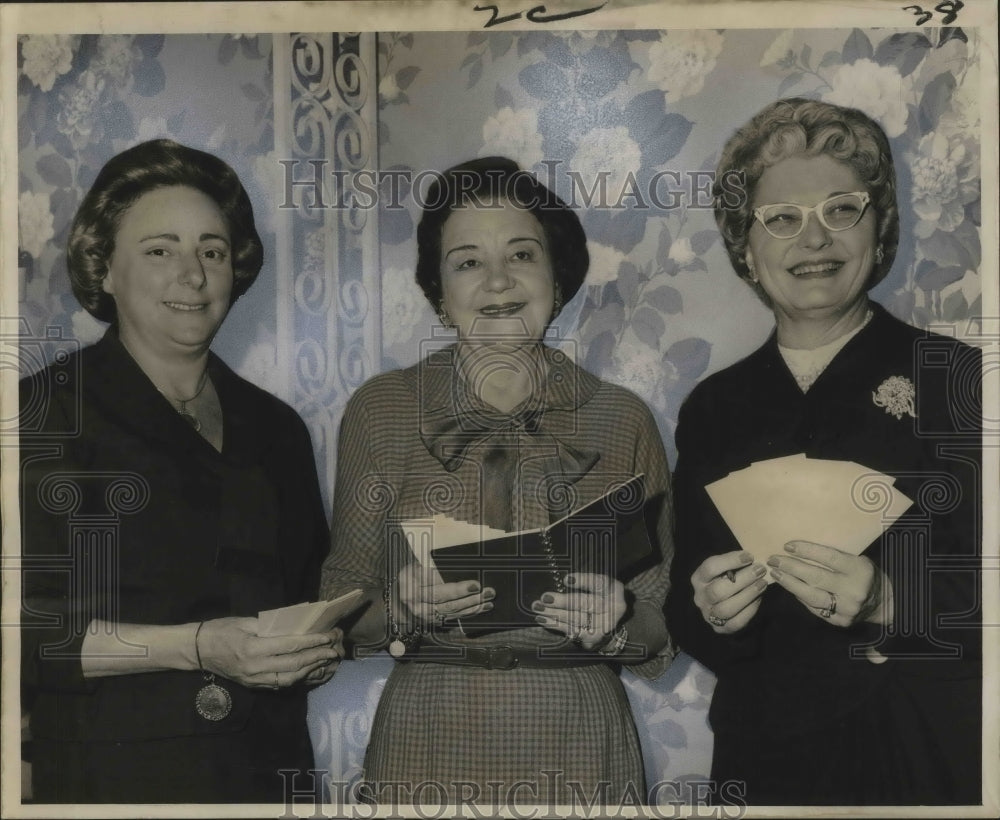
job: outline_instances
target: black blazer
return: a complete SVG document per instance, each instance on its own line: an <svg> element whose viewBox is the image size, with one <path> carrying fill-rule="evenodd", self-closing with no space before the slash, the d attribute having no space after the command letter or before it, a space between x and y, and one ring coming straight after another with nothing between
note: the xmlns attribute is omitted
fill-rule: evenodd
<svg viewBox="0 0 1000 820"><path fill-rule="evenodd" d="M241 379L213 354L208 367L223 410L224 442L221 454L195 432L156 389L110 330L101 341L21 382L21 504L24 564L23 585L22 680L34 738L81 742L170 738L237 732L252 718L273 722L278 744L283 734L305 734L305 689L298 687L274 693L226 683L233 697L232 715L216 723L203 720L193 708L195 693L205 684L200 672L169 671L84 680L79 656L85 629L92 619L155 624L179 624L233 615L254 616L259 610L316 599L320 564L328 549L328 531L308 432L296 413L281 401Z"/></svg>
<svg viewBox="0 0 1000 820"><path fill-rule="evenodd" d="M679 455L675 476L676 553L672 569L672 591L667 604L668 626L682 647L719 676L710 711L718 759L728 746L755 737L760 749L816 737L816 761L824 759L829 725L850 723L894 700L922 704L929 724L948 749L954 746L953 727L978 722L981 673L980 593L981 517L981 358L978 350L951 339L918 331L873 305L874 318L843 348L805 395L781 358L774 335L750 357L706 379L691 394L681 409L676 438ZM690 576L707 556L741 548L704 490L705 485L758 461L799 453L812 457L853 461L897 478L895 486L916 504L864 553L891 577L895 591L895 624L887 633L868 623L840 629L809 613L791 594L774 584L764 594L760 610L747 627L736 635L716 635L693 604ZM875 403L873 394L891 376L907 378L914 387L916 417L894 415ZM958 767L968 769L965 794L978 796L978 736L963 743ZM950 681L971 681L972 698L941 699ZM870 643L891 661L873 665L857 653ZM871 737L873 753L901 742L899 737ZM945 796L954 798L958 785L944 783Z"/></svg>

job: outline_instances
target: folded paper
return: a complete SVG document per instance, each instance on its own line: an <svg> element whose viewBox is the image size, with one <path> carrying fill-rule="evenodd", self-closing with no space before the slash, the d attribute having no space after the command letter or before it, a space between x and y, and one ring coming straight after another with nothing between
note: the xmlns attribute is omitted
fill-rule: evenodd
<svg viewBox="0 0 1000 820"><path fill-rule="evenodd" d="M854 555L861 554L912 505L912 501L894 487L895 478L853 462L810 458L798 454L754 463L706 486L706 491L742 547L763 564L770 555L783 554L785 543L796 540L809 541L830 546Z"/></svg>
<svg viewBox="0 0 1000 820"><path fill-rule="evenodd" d="M298 635L329 631L342 619L356 609L362 603L362 589L354 589L333 600L299 604L271 610L263 611L258 614L258 636L267 637L290 635Z"/></svg>

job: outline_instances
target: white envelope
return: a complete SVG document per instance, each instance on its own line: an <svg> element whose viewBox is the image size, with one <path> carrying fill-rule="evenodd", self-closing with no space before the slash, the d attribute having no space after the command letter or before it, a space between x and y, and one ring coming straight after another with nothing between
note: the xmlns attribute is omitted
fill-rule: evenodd
<svg viewBox="0 0 1000 820"><path fill-rule="evenodd" d="M333 600L299 604L258 613L258 622L257 635L263 637L298 635L329 631L345 616L358 607L362 601L362 589L354 589Z"/></svg>
<svg viewBox="0 0 1000 820"><path fill-rule="evenodd" d="M422 567L436 571L432 553L435 549L486 540L510 534L502 530L458 520L437 513L433 518L402 521L400 525L407 541L417 561ZM439 583L444 583L438 574L435 579Z"/></svg>
<svg viewBox="0 0 1000 820"><path fill-rule="evenodd" d="M771 555L784 554L784 544L795 539L827 545L858 556L904 513L914 502L894 488L894 478L853 462L807 458L803 453L754 463L706 486L706 491L743 548L763 564Z"/></svg>

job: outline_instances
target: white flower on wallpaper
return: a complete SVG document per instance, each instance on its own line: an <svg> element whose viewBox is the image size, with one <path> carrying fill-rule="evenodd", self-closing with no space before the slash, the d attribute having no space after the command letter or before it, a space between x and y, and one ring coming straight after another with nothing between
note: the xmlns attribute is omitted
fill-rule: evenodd
<svg viewBox="0 0 1000 820"><path fill-rule="evenodd" d="M379 82L378 92L379 96L383 102L388 103L395 101L400 95L402 91L397 82L396 75L393 73L383 76Z"/></svg>
<svg viewBox="0 0 1000 820"><path fill-rule="evenodd" d="M207 139L205 144L207 149L216 150L222 147L227 135L227 128L226 123L221 123L212 132Z"/></svg>
<svg viewBox="0 0 1000 820"><path fill-rule="evenodd" d="M387 267L383 272L381 285L382 307L382 327L384 347L388 350L396 346L410 342L426 303L422 292L417 285L412 271L401 268Z"/></svg>
<svg viewBox="0 0 1000 820"><path fill-rule="evenodd" d="M585 284L590 285L601 286L617 280L621 264L627 259L625 253L615 248L592 241L588 241L587 246L590 262Z"/></svg>
<svg viewBox="0 0 1000 820"><path fill-rule="evenodd" d="M973 158L967 150L962 138L958 136L950 138L939 132L931 132L923 137L914 152L905 154L912 173L912 201L914 210L920 221L914 229L918 237L927 238L937 230L952 231L965 220L965 205L978 195L977 172Z"/></svg>
<svg viewBox="0 0 1000 820"><path fill-rule="evenodd" d="M824 101L861 110L877 121L891 138L900 136L906 129L908 111L906 100L909 96L902 76L897 68L891 65L881 65L870 59L861 59L852 63L839 66L830 81L831 89L822 95Z"/></svg>
<svg viewBox="0 0 1000 820"><path fill-rule="evenodd" d="M74 146L81 147L86 144L96 124L96 116L105 85L105 80L92 70L88 69L80 74L74 87L61 95L61 109L57 117L57 124L60 131L69 137Z"/></svg>
<svg viewBox="0 0 1000 820"><path fill-rule="evenodd" d="M253 158L252 167L254 177L267 201L262 203L255 210L255 217L260 224L258 227L274 232L277 226L278 207L284 194L284 166L280 164L278 154L274 149L265 154L259 154Z"/></svg>
<svg viewBox="0 0 1000 820"><path fill-rule="evenodd" d="M642 163L641 147L631 138L627 127L619 126L611 128L596 128L587 132L579 139L576 150L568 165L574 174L579 174L583 184L588 191L604 176L607 193L603 201L616 202L625 184L629 174L636 174Z"/></svg>
<svg viewBox="0 0 1000 820"><path fill-rule="evenodd" d="M490 156L499 155L506 156L514 160L523 168L529 169L543 159L542 136L538 130L538 119L537 112L530 108L515 110L510 107L502 107L483 123L483 145L479 152L479 156Z"/></svg>
<svg viewBox="0 0 1000 820"><path fill-rule="evenodd" d="M91 65L94 69L102 73L120 85L124 85L131 76L135 64L141 56L138 49L134 45L133 37L124 35L103 35L98 38L98 53Z"/></svg>
<svg viewBox="0 0 1000 820"><path fill-rule="evenodd" d="M681 99L695 95L702 91L706 77L714 68L724 42L723 35L713 30L692 30L688 31L671 31L649 48L648 80L665 92L669 101L675 103Z"/></svg>
<svg viewBox="0 0 1000 820"><path fill-rule="evenodd" d="M156 116L147 116L142 118L137 128L136 144L154 139L167 138L172 138L165 118Z"/></svg>
<svg viewBox="0 0 1000 820"><path fill-rule="evenodd" d="M24 60L22 71L28 79L43 91L50 91L58 77L68 72L71 68L73 55L73 37L68 35L26 35L22 45L22 53Z"/></svg>
<svg viewBox="0 0 1000 820"><path fill-rule="evenodd" d="M644 343L636 336L632 330L628 329L623 334L613 353L610 371L604 375L613 381L637 394L662 413L665 409L665 387L669 380L676 378L676 373L671 363L663 359L663 353Z"/></svg>
<svg viewBox="0 0 1000 820"><path fill-rule="evenodd" d="M707 693L699 688L698 671L693 667L667 691L653 682L630 675L622 675L622 683L642 705L648 724L660 723L688 707L703 708L707 705L708 697L714 687L714 676L708 673L711 680Z"/></svg>
<svg viewBox="0 0 1000 820"><path fill-rule="evenodd" d="M25 191L20 194L18 205L19 233L20 247L37 260L40 256L46 243L54 237L54 227L49 194Z"/></svg>
<svg viewBox="0 0 1000 820"><path fill-rule="evenodd" d="M275 395L279 393L279 386L276 379L277 367L277 351L276 342L262 326L254 338L265 340L255 342L247 347L245 355L237 370L242 377L250 382Z"/></svg>
<svg viewBox="0 0 1000 820"><path fill-rule="evenodd" d="M950 135L962 134L966 137L979 131L981 120L981 106L979 94L980 84L980 75L978 63L970 63L961 82L954 90L949 108L942 113L937 129Z"/></svg>
<svg viewBox="0 0 1000 820"><path fill-rule="evenodd" d="M81 309L74 312L71 318L72 330L72 336L83 345L88 345L100 341L107 327L85 310Z"/></svg>
<svg viewBox="0 0 1000 820"><path fill-rule="evenodd" d="M697 255L693 248L690 237L682 237L677 239L671 244L668 258L676 263L678 267L683 267L688 265L696 259Z"/></svg>
<svg viewBox="0 0 1000 820"><path fill-rule="evenodd" d="M764 53L759 63L760 67L768 67L779 63L787 59L792 52L792 46L793 30L787 29L779 34Z"/></svg>

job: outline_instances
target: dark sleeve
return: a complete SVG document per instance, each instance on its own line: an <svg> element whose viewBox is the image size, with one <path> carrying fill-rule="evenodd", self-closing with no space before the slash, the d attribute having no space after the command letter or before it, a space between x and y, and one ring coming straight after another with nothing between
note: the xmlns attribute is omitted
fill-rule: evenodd
<svg viewBox="0 0 1000 820"><path fill-rule="evenodd" d="M44 421L35 429L20 433L20 508L22 551L21 661L22 683L28 698L37 690L93 691L95 684L84 680L80 658L87 626L93 619L107 617L106 574L96 553L101 547L82 538L73 540L69 524L70 512L85 504L81 483L74 478L84 466L79 455L85 446L79 435L70 435L77 415L70 412L60 391L51 393L44 404ZM26 379L21 386L21 409L26 412L34 392Z"/></svg>
<svg viewBox="0 0 1000 820"><path fill-rule="evenodd" d="M917 398L914 445L920 452L920 468L911 475L900 476L896 485L916 503L883 537L879 547L867 553L892 582L894 592L893 623L877 644L880 652L902 660L935 660L934 666L943 674L962 673L957 665L940 663L947 659L977 662L981 659L982 587L982 358L980 350L948 339L931 338L917 345ZM925 665L899 663L898 671L928 674Z"/></svg>
<svg viewBox="0 0 1000 820"><path fill-rule="evenodd" d="M680 411L675 439L678 457L673 479L675 530L675 555L671 571L671 590L666 605L667 625L680 648L717 673L735 660L756 654L759 643L759 621L754 619L739 633L724 635L717 634L704 619L694 602L691 576L704 560L713 555L742 549L705 491L705 484L726 474L727 470L720 469L725 457L719 445L719 437L725 421L713 418L710 399L705 388L699 388L691 395Z"/></svg>
<svg viewBox="0 0 1000 820"><path fill-rule="evenodd" d="M329 530L318 477L314 452L308 429L295 412L289 408L284 457L288 466L287 473L281 485L281 519L279 526L281 546L293 545L299 551L293 570L295 577L289 579L289 593L293 599L290 603L318 600L321 566L329 548Z"/></svg>

